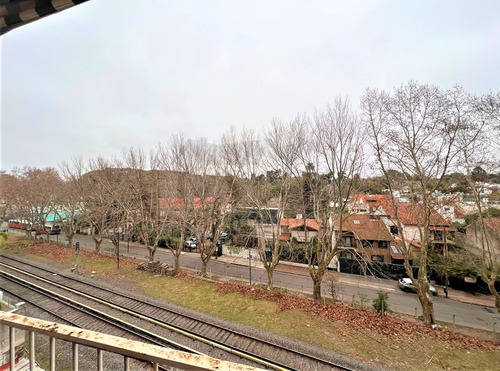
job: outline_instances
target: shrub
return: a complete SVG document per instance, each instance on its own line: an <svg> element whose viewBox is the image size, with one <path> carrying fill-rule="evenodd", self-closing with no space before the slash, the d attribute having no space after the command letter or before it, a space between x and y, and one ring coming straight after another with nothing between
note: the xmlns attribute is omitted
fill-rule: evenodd
<svg viewBox="0 0 500 371"><path fill-rule="evenodd" d="M377 313L385 314L385 313L390 311L389 305L388 302L388 293L383 291L378 291L377 296L373 301L373 307Z"/></svg>
<svg viewBox="0 0 500 371"><path fill-rule="evenodd" d="M333 300L337 299L340 292L340 288L338 285L339 280L338 276L329 276L326 281L331 295Z"/></svg>

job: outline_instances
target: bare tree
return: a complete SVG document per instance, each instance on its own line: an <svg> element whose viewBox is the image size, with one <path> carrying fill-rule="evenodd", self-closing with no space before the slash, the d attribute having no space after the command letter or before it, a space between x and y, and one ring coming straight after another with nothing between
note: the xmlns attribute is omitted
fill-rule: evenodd
<svg viewBox="0 0 500 371"><path fill-rule="evenodd" d="M0 171L0 222L7 220L8 215L12 213L11 207L13 199L12 195L15 193L15 189L14 185L16 181L15 177L10 174L8 174L4 171Z"/></svg>
<svg viewBox="0 0 500 371"><path fill-rule="evenodd" d="M490 210L484 196L484 179L478 179L473 170L480 168L489 173L498 172L500 161L500 94L480 97L473 97L465 94L456 97L455 109L459 110L461 118L464 123L464 127L460 134L459 139L461 143L460 163L466 174L466 179L473 196L477 218L475 226L466 240L473 243L473 250L479 249L480 261L478 266L481 277L486 283L495 301L496 310L500 313L500 294L496 289L495 284L500 276L500 224L491 217Z"/></svg>
<svg viewBox="0 0 500 371"><path fill-rule="evenodd" d="M255 132L248 130L242 130L239 135L234 129L223 137L222 151L226 157L231 173L235 180L241 201L241 207L254 215L253 220L254 235L257 240L257 250L267 274L267 289L272 290L274 283L273 276L284 246L284 241L280 241L281 228L280 223L287 205L290 186L290 177L282 174L283 169L275 166L280 166L275 162L270 162L266 147ZM273 128L278 131L284 128L277 125ZM269 174L275 174L272 178Z"/></svg>
<svg viewBox="0 0 500 371"><path fill-rule="evenodd" d="M161 207L161 195L169 188L167 187L169 180L167 175L162 169L159 154L156 150L150 152L148 156L141 150L131 148L124 153L121 166L125 172L123 173L126 186L123 190L124 194L119 199L126 216L125 219L132 224L134 230L146 246L149 253L149 260L153 261L158 246L158 242L164 237L164 233L169 225L169 214L164 211L169 210Z"/></svg>
<svg viewBox="0 0 500 371"><path fill-rule="evenodd" d="M398 170L403 176L398 181L410 191L415 217L418 222L418 235L401 239L403 246L404 264L406 271L416 288L423 311L424 322L429 325L434 325L433 298L429 290L428 273L428 252L433 246L430 236L429 228L432 222L433 202L433 193L438 189L446 172L450 169L460 150L457 141L457 135L462 127L460 116L453 111L453 96L458 91L444 92L433 86L421 85L415 82L410 82L396 89L391 93L367 89L361 103L365 121L371 133L371 142L381 172L391 193L391 201L395 215L392 216L404 237L404 232L398 210L398 201L395 195L396 187L395 179L390 174L391 170ZM418 276L414 277L411 262L418 254ZM417 239L420 245L418 253L414 252L412 245L408 240Z"/></svg>
<svg viewBox="0 0 500 371"><path fill-rule="evenodd" d="M91 234L95 244L95 251L100 252L102 242L105 236L109 236L115 247L115 254L119 242L118 237L118 233L124 213L121 205L124 203L119 199L129 194L122 192L124 182L122 172L118 169L114 168L112 163L102 158L97 158L88 162L88 171L83 177L85 196L84 202L85 206L85 219L91 226Z"/></svg>
<svg viewBox="0 0 500 371"><path fill-rule="evenodd" d="M306 116L298 116L288 126L276 121L267 136L272 155L283 169L285 174L289 174L293 178L292 187L295 203L290 207L301 212L302 218L306 256L313 285L313 297L317 300L321 299L321 285L328 267L334 257L338 254L342 235L334 230L341 231L345 214L349 211L347 205L353 190L355 175L359 173L362 162L362 131L357 117L353 114L348 100L339 97L324 112L317 112L313 121ZM317 231L314 236L309 235L312 225Z"/></svg>
<svg viewBox="0 0 500 371"><path fill-rule="evenodd" d="M311 245L311 253L308 257L309 270L313 283L313 295L315 299L321 299L321 284L327 268L334 257L338 254L342 239L343 224L346 216L350 211L348 207L349 201L355 190L355 176L361 172L363 161L363 144L364 132L358 118L352 111L349 100L339 97L324 111L316 114L312 129L314 134L312 144L314 157L303 156L304 162L314 160L313 164L324 174L317 179L311 176L304 177L310 194L305 200L312 206L314 218L320 226L317 238Z"/></svg>
<svg viewBox="0 0 500 371"><path fill-rule="evenodd" d="M83 174L84 176L84 164L82 159L75 159L69 162L65 161L59 166L64 182L61 191L60 213L68 246L72 246L74 236L83 224L84 218L85 199L87 190L84 185Z"/></svg>
<svg viewBox="0 0 500 371"><path fill-rule="evenodd" d="M17 169L13 171L13 175L16 179L13 190L12 197L12 210L14 215L24 222L26 230L26 234L28 238L32 238L32 231L35 231L35 237L45 233L48 237L47 219L50 213L55 213L57 210L57 203L58 195L57 191L60 187L61 180L56 170L52 168L41 169L29 167L26 167L21 170Z"/></svg>
<svg viewBox="0 0 500 371"><path fill-rule="evenodd" d="M180 134L172 137L168 147L168 162L171 171L177 174L176 194L171 201L176 207L180 216L177 220L182 224L178 228L196 237L202 263L201 275L205 275L207 271L207 265L216 250L220 234L225 227L233 208L234 179L228 175L226 163L218 150L217 146L209 144L203 140L192 141L186 139Z"/></svg>

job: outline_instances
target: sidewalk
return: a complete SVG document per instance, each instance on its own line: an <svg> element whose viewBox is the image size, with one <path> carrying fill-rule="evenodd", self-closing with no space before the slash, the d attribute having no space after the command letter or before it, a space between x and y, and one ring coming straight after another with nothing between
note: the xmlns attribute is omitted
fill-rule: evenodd
<svg viewBox="0 0 500 371"><path fill-rule="evenodd" d="M386 291L400 291L396 281L388 280L370 276L363 276L344 273L340 273L339 282L353 286L382 289ZM488 307L495 308L493 296L481 294L475 294L458 290L448 287L448 298L452 300ZM275 270L279 272L305 276L309 276L308 267L304 264L285 262L280 262ZM244 266L248 266L249 260L245 258L236 257L228 255L221 255L218 260L230 263ZM263 264L258 260L254 259L251 261L252 267L263 268ZM436 286L439 297L444 297L443 286Z"/></svg>
<svg viewBox="0 0 500 371"><path fill-rule="evenodd" d="M371 276L362 276L344 273L340 273L340 277L339 282L346 285L376 289L381 289L385 291L395 292L400 291L396 281L383 279ZM458 290L448 287L448 298L452 300L478 305L491 308L495 308L493 296L481 294L475 294ZM281 261L276 268L277 273L278 272L309 277L308 266L304 264L286 262ZM244 258L228 255L221 255L217 260L248 267L249 262L248 258ZM252 267L259 268L263 268L263 264L257 258L251 260ZM444 297L443 286L436 286L439 297ZM129 242L129 246L143 248L145 247L137 242ZM121 242L122 247L127 244L126 240ZM198 254L196 253L182 252L185 254Z"/></svg>

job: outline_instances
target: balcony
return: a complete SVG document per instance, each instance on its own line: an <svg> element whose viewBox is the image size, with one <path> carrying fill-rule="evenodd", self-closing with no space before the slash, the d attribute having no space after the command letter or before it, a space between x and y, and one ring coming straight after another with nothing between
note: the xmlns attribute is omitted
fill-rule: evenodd
<svg viewBox="0 0 500 371"><path fill-rule="evenodd" d="M49 359L51 371L56 371L56 339L72 343L72 369L76 371L79 367L79 345L93 348L97 350L97 355L95 361L98 371L104 370L103 356L104 352L110 352L123 356L123 370L130 370L130 361L134 359L151 364L154 370L158 370L160 366L173 367L184 370L259 370L256 368L219 360L203 355L198 355L179 351L105 334L74 327L28 317L11 312L0 312L0 323L1 333L8 333L9 341L2 341L2 353L6 354L4 367L10 367L10 371L21 370L22 364L19 349L19 339L24 340L24 330L29 333L29 356L24 369L34 370L41 369L36 365L35 342L35 333L49 337ZM10 365L12 359L17 361Z"/></svg>

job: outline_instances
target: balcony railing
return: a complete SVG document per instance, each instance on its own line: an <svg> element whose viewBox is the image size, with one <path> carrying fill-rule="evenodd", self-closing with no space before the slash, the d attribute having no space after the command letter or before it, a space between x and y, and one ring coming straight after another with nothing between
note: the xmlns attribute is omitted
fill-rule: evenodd
<svg viewBox="0 0 500 371"><path fill-rule="evenodd" d="M0 311L0 325L8 327L9 335L9 360L16 360L15 346L16 332L24 330L29 332L29 362L30 370L36 370L35 357L35 334L48 335L50 342L50 371L56 371L56 339L72 343L73 370L77 371L79 367L78 350L79 344L97 349L97 370L103 370L103 352L110 352L124 356L123 370L130 370L130 360L134 359L151 363L154 370L158 370L160 365L170 367L174 367L185 370L239 370L259 370L252 367L215 359L204 355L197 355L143 343L136 341L74 327L28 317L13 313ZM16 362L11 362L10 371L16 370Z"/></svg>

